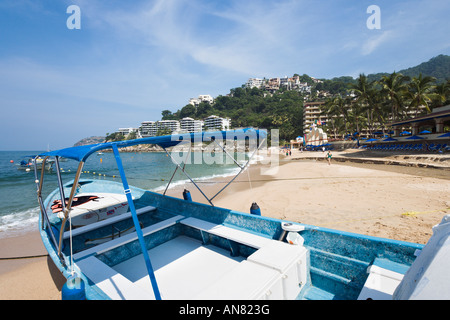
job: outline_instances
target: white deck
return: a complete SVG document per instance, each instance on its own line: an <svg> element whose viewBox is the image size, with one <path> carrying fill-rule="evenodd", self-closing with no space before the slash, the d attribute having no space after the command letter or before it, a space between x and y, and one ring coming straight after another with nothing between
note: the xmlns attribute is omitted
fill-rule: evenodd
<svg viewBox="0 0 450 320"><path fill-rule="evenodd" d="M183 236L180 236L174 239L148 251L155 272L155 276L161 293L162 299L191 299L197 294L204 290L210 283L216 281L224 274L236 267L242 259L230 257L229 252L214 246L202 246L201 242L197 240ZM113 267L113 269L117 271L144 290L152 290L150 281L142 254Z"/></svg>
<svg viewBox="0 0 450 320"><path fill-rule="evenodd" d="M242 257L232 257L229 251L210 245L203 245L201 241L181 235L148 251L162 299L292 299L297 296L306 276L306 249L302 246L291 245L227 227L188 217L179 222L213 233L238 242L260 248L246 260ZM111 268L91 254L107 251L110 247L120 245L116 243L104 244L91 249L77 257L83 259L76 262L85 275L91 280L112 299L154 299L152 287L142 253ZM132 239L123 239L122 244ZM175 223L173 219L168 225Z"/></svg>

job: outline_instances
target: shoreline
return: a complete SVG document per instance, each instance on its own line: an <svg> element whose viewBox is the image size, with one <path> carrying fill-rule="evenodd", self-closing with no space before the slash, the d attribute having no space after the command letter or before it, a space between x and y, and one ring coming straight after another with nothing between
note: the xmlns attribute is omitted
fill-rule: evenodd
<svg viewBox="0 0 450 320"><path fill-rule="evenodd" d="M420 166L410 160L409 164L391 165L372 161L377 156L381 159L384 155L371 155L367 162L352 161L348 154L354 155L354 150L335 153L340 161L333 155L332 165L328 165L323 152L302 152L297 151L290 156L281 158L278 170L259 164L246 170L213 201L214 205L242 212L249 213L252 202L257 202L264 216L360 234L403 241L425 244L432 234L432 227L440 222L443 216L450 213L450 161L445 160L438 169L433 166ZM215 184L201 186L207 196L212 197L230 179L215 179ZM188 188L194 201L207 204L206 199L198 192L193 184L189 183ZM168 191L167 195L182 198L183 185ZM436 162L434 155L430 162ZM449 158L445 155L438 158Z"/></svg>
<svg viewBox="0 0 450 320"><path fill-rule="evenodd" d="M366 154L352 150L333 153L331 166L325 160L325 152L300 152L295 150L290 157L280 156L280 164L278 168L270 168L266 165L252 165L240 174L241 175L213 200L214 205L248 213L252 202L257 202L261 209L262 215L322 227L386 238L417 243L426 243L432 233L432 227L441 221L443 216L450 213L450 163L448 155L433 155L424 159L412 159L410 155L401 155L408 158L392 158L400 155ZM48 257L37 230L23 235L0 239L0 300L61 300L61 287L65 280ZM198 183L206 195L210 198L223 187L232 177L224 177ZM167 195L181 198L184 186L190 191L194 201L209 203L191 183L168 190ZM378 164L371 159L404 161L410 165L398 165ZM5 257L20 257L44 255L36 258L4 260ZM440 168L421 166L416 163L428 163L433 165L438 164ZM360 158L362 163L351 161Z"/></svg>

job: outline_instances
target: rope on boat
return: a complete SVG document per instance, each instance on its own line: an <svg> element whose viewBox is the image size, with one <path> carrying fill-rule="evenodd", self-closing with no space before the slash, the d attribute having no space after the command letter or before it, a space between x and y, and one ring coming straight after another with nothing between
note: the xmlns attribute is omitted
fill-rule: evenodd
<svg viewBox="0 0 450 320"><path fill-rule="evenodd" d="M43 254L41 255L28 256L16 257L0 257L0 261L3 260L13 260L26 259L37 258L50 256L47 254Z"/></svg>

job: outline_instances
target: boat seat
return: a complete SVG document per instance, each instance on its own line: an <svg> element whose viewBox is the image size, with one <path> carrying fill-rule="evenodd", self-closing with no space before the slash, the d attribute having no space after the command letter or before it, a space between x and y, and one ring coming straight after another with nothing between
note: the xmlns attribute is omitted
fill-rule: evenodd
<svg viewBox="0 0 450 320"><path fill-rule="evenodd" d="M126 219L131 217L131 212L127 212L120 215L107 219L96 222L85 226L76 228L72 230L72 237L78 236L78 235L112 224ZM137 215L148 212L156 210L156 207L151 206L147 206L136 210ZM70 236L70 231L65 231L63 235L63 239L68 239Z"/></svg>
<svg viewBox="0 0 450 320"><path fill-rule="evenodd" d="M283 299L283 288L281 275L277 270L249 261L242 261L239 265L229 272L225 274L217 281L212 284L193 298L196 300L246 300L260 299L279 300Z"/></svg>
<svg viewBox="0 0 450 320"><path fill-rule="evenodd" d="M253 234L236 229L224 226L225 225L216 224L203 220L191 217L179 221L180 223L224 238L258 249L270 243L273 240L259 235Z"/></svg>
<svg viewBox="0 0 450 320"><path fill-rule="evenodd" d="M123 300L127 299L134 300L154 300L155 298L153 293L145 290L136 285L125 277L95 257L91 256L77 262L76 264L90 280L94 282L98 288L99 288L113 300Z"/></svg>
<svg viewBox="0 0 450 320"><path fill-rule="evenodd" d="M138 238L136 232L132 232L134 233L127 234L120 237L107 242L88 249L75 254L74 253L73 259L78 260L93 254L99 254L127 243L135 240ZM143 235L144 237L148 235L156 232L176 224L177 222L186 217L179 215L173 217L154 224L142 229Z"/></svg>
<svg viewBox="0 0 450 320"><path fill-rule="evenodd" d="M240 266L227 273L220 281L212 285L196 299L223 299L236 298L237 291L240 299L295 299L307 281L307 249L303 246L290 244L228 227L190 217L180 221L180 223L258 249L258 250L249 256L245 262L241 262Z"/></svg>
<svg viewBox="0 0 450 320"><path fill-rule="evenodd" d="M358 297L358 300L392 300L393 293L402 280L406 272L409 267L405 265L393 262L386 259L376 258L373 263L373 264L368 267L367 271L369 275Z"/></svg>

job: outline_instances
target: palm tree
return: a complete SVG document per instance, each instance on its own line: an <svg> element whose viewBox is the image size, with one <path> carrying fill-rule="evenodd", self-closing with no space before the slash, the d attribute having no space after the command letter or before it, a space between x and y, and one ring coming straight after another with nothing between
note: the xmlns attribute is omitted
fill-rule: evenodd
<svg viewBox="0 0 450 320"><path fill-rule="evenodd" d="M408 94L411 100L410 107L411 109L415 109L417 115L421 106L425 107L428 113L432 111L429 109L429 104L435 96L432 92L434 88L433 84L436 78L428 76L423 77L422 74L419 74L419 77L413 77L409 84L409 90Z"/></svg>
<svg viewBox="0 0 450 320"><path fill-rule="evenodd" d="M409 77L404 76L400 73L393 72L393 73L387 76L382 76L382 78L379 82L382 87L382 93L386 94L389 102L391 106L391 113L392 121L394 122L398 119L400 111L404 110L403 109L404 98L408 88L405 81L409 80Z"/></svg>
<svg viewBox="0 0 450 320"><path fill-rule="evenodd" d="M345 127L346 132L348 128L348 111L349 100L345 98L343 98L339 95L338 95L333 98L328 99L322 108L321 111L326 114L329 119L333 117L342 117L344 121Z"/></svg>
<svg viewBox="0 0 450 320"><path fill-rule="evenodd" d="M374 113L378 108L375 102L375 98L376 92L374 85L376 81L368 82L367 78L364 74L360 74L356 84L352 88L356 96L356 102L360 103L367 112L367 118L370 135L373 130L373 117Z"/></svg>
<svg viewBox="0 0 450 320"><path fill-rule="evenodd" d="M439 107L443 106L446 101L449 100L448 98L450 94L450 80L449 80L445 83L441 83L435 86L433 93L434 93L434 97L433 106L435 107Z"/></svg>
<svg viewBox="0 0 450 320"><path fill-rule="evenodd" d="M348 116L350 122L353 126L353 131L360 133L362 127L366 127L367 125L367 117L365 117L364 112L365 111L361 104L357 101L352 101L351 108L351 109Z"/></svg>
<svg viewBox="0 0 450 320"><path fill-rule="evenodd" d="M347 124L343 117L337 116L335 115L331 116L329 115L326 126L329 131L333 131L332 132L334 136L334 139L337 139L337 136L346 132L346 128Z"/></svg>

